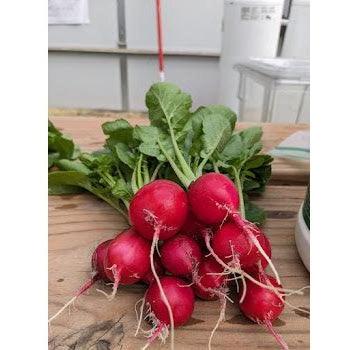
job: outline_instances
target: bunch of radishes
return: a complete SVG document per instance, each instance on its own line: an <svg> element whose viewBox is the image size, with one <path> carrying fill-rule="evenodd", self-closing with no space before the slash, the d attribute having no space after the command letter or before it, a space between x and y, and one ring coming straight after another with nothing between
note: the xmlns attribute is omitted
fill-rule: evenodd
<svg viewBox="0 0 350 350"><path fill-rule="evenodd" d="M251 204L247 195L255 191L261 194L270 175L272 158L268 155L260 154L262 129L254 127L236 133L234 129L236 115L226 107L217 105L202 107L191 113L192 98L171 83L158 83L151 86L145 97L151 125L132 127L125 119L103 124L103 132L108 136L104 150L88 154L83 152L77 160L60 160L54 163L61 170L49 173L49 187L52 194L73 193L83 188L103 199L129 219L131 227L119 234L114 239L101 243L92 256L93 275L67 304L48 321L52 320L99 279L113 285L108 298L113 299L119 285L129 285L142 281L150 285L141 303L141 312L138 317L138 330L144 317L152 324L146 348L157 338L165 339L170 332L171 348L174 348L174 329L186 323L194 310L195 295L204 300L220 300L221 307L218 311L218 320L209 338L209 349L215 331L224 317L227 300L232 303L230 286L233 282L237 289L239 306L244 315L253 321L265 326L275 337L283 349L287 349L287 345L273 329L272 323L284 309L286 295L297 292L282 288L277 271L271 260L271 246L267 237L254 223L262 221L261 210ZM274 276L267 275L264 270L269 266Z"/></svg>
<svg viewBox="0 0 350 350"><path fill-rule="evenodd" d="M200 177L191 184L187 192L177 184L168 180L155 180L142 187L131 200L129 214L132 227L118 234L114 239L101 243L96 249L92 257L93 278L79 290L76 296L82 293L99 279L113 283L110 299L114 297L119 285L129 285L142 281L149 285L143 300L142 307L146 313L145 317L152 323L147 346L158 337L164 339L170 331L171 344L174 348L174 328L184 325L190 318L194 309L195 295L202 299L209 300L221 299L220 315L216 329L220 321L224 319L225 300L231 300L229 293L229 282L234 279L239 287L239 306L244 315L256 322L269 328L284 349L288 348L281 338L273 331L271 323L279 316L284 307L285 292L277 278L265 274L264 270L271 262L271 247L268 239L261 230L241 217L239 213L239 195L234 183L224 175L216 173L208 173Z"/></svg>

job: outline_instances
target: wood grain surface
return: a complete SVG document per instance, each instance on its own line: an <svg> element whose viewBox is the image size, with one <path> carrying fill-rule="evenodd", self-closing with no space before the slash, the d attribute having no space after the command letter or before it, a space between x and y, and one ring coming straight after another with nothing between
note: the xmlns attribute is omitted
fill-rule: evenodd
<svg viewBox="0 0 350 350"><path fill-rule="evenodd" d="M49 197L49 316L53 315L73 294L90 275L90 260L91 254L98 243L109 238L127 226L116 211L100 200L89 194ZM108 291L108 287L98 284L86 294L80 297L70 311L66 311L51 323L49 330L49 350L66 350L70 349L83 350L141 349L146 339L141 335L134 337L136 327L135 304L143 296L146 287L142 284L126 287L120 287L114 301L108 301L96 288ZM298 187L288 182L288 186L273 185L268 187L263 196L255 198L254 202L265 208L268 216L264 229L271 241L274 262L280 273L284 287L295 289L309 284L309 275L302 263L295 248L294 233L297 212L304 197L305 187L299 182ZM213 341L212 349L220 349L252 350L257 349L278 349L274 339L260 326L242 317L236 304L227 306L226 321L222 323ZM190 322L177 330L175 334L177 350L206 349L208 338L218 316L218 303L198 300ZM72 118L55 117L50 119L60 128L71 135L83 149L95 149L101 146L104 137L97 127L103 120L99 118L76 117ZM287 307L275 324L276 330L285 338L291 349L309 349L309 317L305 314ZM294 126L287 127L287 131L277 125L278 135L274 135L270 125L265 125L266 148L271 146L289 132L296 130ZM297 295L289 297L289 302L299 307L309 308L309 292L301 296ZM168 344L162 345L157 342L151 349L168 349ZM139 116L137 120L129 119L139 123ZM147 323L142 326L147 329Z"/></svg>

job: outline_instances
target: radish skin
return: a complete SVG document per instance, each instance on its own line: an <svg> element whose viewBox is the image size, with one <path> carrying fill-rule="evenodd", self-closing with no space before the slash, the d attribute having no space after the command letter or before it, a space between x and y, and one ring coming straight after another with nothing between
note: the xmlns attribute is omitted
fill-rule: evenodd
<svg viewBox="0 0 350 350"><path fill-rule="evenodd" d="M126 285L130 285L135 283L142 279L146 275L150 268L149 256L151 248L149 241L138 234L133 228L130 228L117 235L109 245L106 256L105 269L106 274L109 280L113 282L113 289L112 293L109 297L110 300L113 299L117 291L119 284Z"/></svg>
<svg viewBox="0 0 350 350"><path fill-rule="evenodd" d="M222 174L218 173L208 173L201 176L189 185L188 196L190 205L190 209L198 220L207 225L222 225L228 218L240 227L266 260L271 268L278 282L280 283L279 275L271 260L264 251L254 234L259 232L259 229L253 224L241 217L239 213L240 193L233 182L229 178Z"/></svg>
<svg viewBox="0 0 350 350"><path fill-rule="evenodd" d="M165 274L165 270L158 255L155 255L154 258L154 265L156 272L158 276L162 276ZM149 271L147 273L142 279L143 282L149 285L156 280L155 279L155 278L150 266L150 268Z"/></svg>
<svg viewBox="0 0 350 350"><path fill-rule="evenodd" d="M185 281L177 277L169 276L164 276L159 280L167 296L173 312L174 320L174 326L177 327L184 325L189 319L193 313L195 300L192 288L185 286ZM157 320L168 327L170 323L169 315L161 296L161 291L156 283L152 283L148 289L145 296L146 303L148 303Z"/></svg>
<svg viewBox="0 0 350 350"><path fill-rule="evenodd" d="M281 298L273 292L259 286L251 281L247 281L247 286L246 295L243 302L239 304L239 306L242 312L246 317L255 322L266 327L275 338L283 350L288 350L288 346L280 335L276 333L272 326L272 322L277 319L284 309L284 297ZM283 288L273 277L264 273L260 273L253 277L268 285L269 284L277 288Z"/></svg>
<svg viewBox="0 0 350 350"><path fill-rule="evenodd" d="M177 235L165 241L160 250L161 260L163 266L172 274L176 276L187 278L192 278L193 274L203 257L199 244L193 239L188 236L181 234L177 234Z"/></svg>
<svg viewBox="0 0 350 350"><path fill-rule="evenodd" d="M189 206L186 192L177 184L171 181L165 180L156 180L142 187L134 196L130 203L129 212L130 220L140 234L147 239L152 241L149 257L152 273L155 277L155 281L159 289L161 298L168 312L170 326L171 342L171 349L174 349L174 319L171 307L162 286L154 264L154 254L157 247L159 239L164 240L168 239L175 235L179 231L186 220Z"/></svg>

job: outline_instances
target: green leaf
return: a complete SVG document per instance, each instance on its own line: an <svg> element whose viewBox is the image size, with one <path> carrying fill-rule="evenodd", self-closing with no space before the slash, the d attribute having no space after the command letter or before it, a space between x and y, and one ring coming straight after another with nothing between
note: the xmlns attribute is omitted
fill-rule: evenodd
<svg viewBox="0 0 350 350"><path fill-rule="evenodd" d="M114 148L116 152L117 156L120 160L122 162L128 166L132 169L134 168L136 164L136 160L135 156L128 146L126 144L120 143L116 143L118 144L115 144Z"/></svg>
<svg viewBox="0 0 350 350"><path fill-rule="evenodd" d="M74 194L83 193L84 191L84 189L80 187L76 186L64 185L57 185L51 184L48 189L48 194L51 195L63 195Z"/></svg>
<svg viewBox="0 0 350 350"><path fill-rule="evenodd" d="M143 154L152 157L157 158L158 161L162 162L167 161L159 146L159 142L161 142L163 146L171 157L174 157L174 152L171 140L169 136L161 131L157 127L151 126L136 126L134 130L134 138L140 142L138 149Z"/></svg>
<svg viewBox="0 0 350 350"><path fill-rule="evenodd" d="M271 156L267 155L259 154L261 155L256 155L251 158L245 163L244 167L246 170L251 169L258 168L264 165L266 165L271 163L273 159Z"/></svg>
<svg viewBox="0 0 350 350"><path fill-rule="evenodd" d="M70 137L61 133L54 125L49 119L48 124L48 153L58 153L60 157L52 156L49 160L49 164L53 165L55 160L60 159L73 159L78 156L80 152L78 147L76 147Z"/></svg>
<svg viewBox="0 0 350 350"><path fill-rule="evenodd" d="M52 152L54 153L49 153L48 156L48 168L50 168L54 165L55 161L59 159L60 157L59 153L57 152Z"/></svg>
<svg viewBox="0 0 350 350"><path fill-rule="evenodd" d="M82 173L86 175L89 175L91 172L89 168L79 161L74 161L66 159L63 159L56 162L57 167L61 170L70 171L77 171Z"/></svg>
<svg viewBox="0 0 350 350"><path fill-rule="evenodd" d="M113 151L116 144L124 144L130 146L134 146L133 132L134 128L124 119L119 119L109 122L103 123L102 128L104 133L109 136L106 142L106 146Z"/></svg>
<svg viewBox="0 0 350 350"><path fill-rule="evenodd" d="M207 114L203 119L203 134L201 138L203 146L202 150L199 155L204 158L210 155L217 149L220 151L222 150L230 137L231 131L231 126L228 120L223 116L219 114Z"/></svg>
<svg viewBox="0 0 350 350"><path fill-rule="evenodd" d="M248 197L244 196L246 219L260 226L264 223L266 219L266 215L264 210L258 206L249 201Z"/></svg>
<svg viewBox="0 0 350 350"><path fill-rule="evenodd" d="M152 85L146 95L146 105L149 111L149 116L152 126L156 126L168 132L168 124L171 123L172 127L175 131L182 129L190 116L190 112L189 111L192 105L192 101L191 96L181 91L176 85L170 83L166 83L157 83Z"/></svg>
<svg viewBox="0 0 350 350"><path fill-rule="evenodd" d="M245 129L239 133L241 134L240 135L243 143L246 147L250 148L254 146L254 144L258 143L261 139L262 135L262 128L260 127L252 127Z"/></svg>
<svg viewBox="0 0 350 350"><path fill-rule="evenodd" d="M205 108L213 114L219 114L227 119L229 122L232 130L234 130L237 119L236 113L234 112L229 108L225 106L221 105L209 105L205 107Z"/></svg>
<svg viewBox="0 0 350 350"><path fill-rule="evenodd" d="M65 185L72 186L76 186L84 188L88 190L91 190L91 183L89 177L85 174L78 171L55 171L48 174L48 180L49 188L52 186Z"/></svg>
<svg viewBox="0 0 350 350"><path fill-rule="evenodd" d="M225 161L229 161L233 160L236 161L240 161L245 155L244 149L244 145L241 138L239 134L232 134L230 138L226 144L224 148L220 154L220 159L225 162Z"/></svg>
<svg viewBox="0 0 350 350"><path fill-rule="evenodd" d="M117 179L116 181L116 185L113 187L112 192L113 195L119 198L126 199L124 200L130 201L133 196L133 192L130 185L128 185L125 181L121 179Z"/></svg>

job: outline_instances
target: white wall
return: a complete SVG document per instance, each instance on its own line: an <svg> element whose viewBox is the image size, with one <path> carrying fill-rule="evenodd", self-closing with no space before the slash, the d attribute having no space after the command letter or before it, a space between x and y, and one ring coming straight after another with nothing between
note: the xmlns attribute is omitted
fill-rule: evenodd
<svg viewBox="0 0 350 350"><path fill-rule="evenodd" d="M91 54L86 55L77 53L50 53L48 70L49 102L49 107L80 108L103 109L122 109L121 100L121 87L119 58L114 56L107 55Z"/></svg>
<svg viewBox="0 0 350 350"><path fill-rule="evenodd" d="M193 106L197 107L204 104L208 104L217 103L219 86L218 63L218 58L169 57L166 61L166 76L167 80L176 84L186 91L190 93L193 99ZM146 92L149 88L151 84L159 80L156 57L134 57L128 57L128 72L129 104L131 110L145 110L145 105L144 101Z"/></svg>
<svg viewBox="0 0 350 350"><path fill-rule="evenodd" d="M158 81L158 63L155 55L127 56L127 69L126 82L120 82L120 56L114 54L49 52L49 107L122 109L121 84L127 83L129 110L145 110L144 101L145 92L153 82ZM180 51L219 53L221 36L221 22L223 7L223 0L162 0L162 9L165 50ZM49 47L56 48L104 49L109 50L118 48L118 13L117 0L89 0L90 25L69 25L49 26ZM166 79L178 84L193 95L197 105L217 102L218 84L218 57L165 56ZM128 49L141 50L157 49L155 13L155 0L125 0L126 37Z"/></svg>
<svg viewBox="0 0 350 350"><path fill-rule="evenodd" d="M162 0L162 18L164 42L164 46L165 50L196 51L204 51L219 52L221 44L221 24L223 9L223 0ZM128 48L143 49L157 49L156 33L155 10L155 0L126 0L126 22L127 44Z"/></svg>
<svg viewBox="0 0 350 350"><path fill-rule="evenodd" d="M82 25L49 25L48 30L48 35L49 47L78 47L87 48L91 47L100 48L117 48L118 29L117 8L117 0L89 0L89 11L90 23Z"/></svg>

